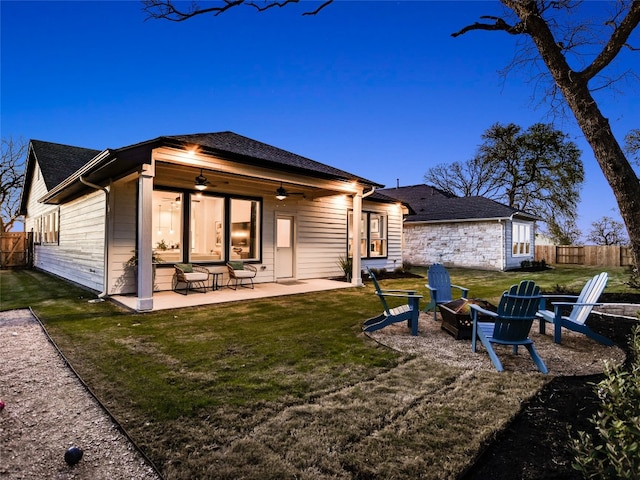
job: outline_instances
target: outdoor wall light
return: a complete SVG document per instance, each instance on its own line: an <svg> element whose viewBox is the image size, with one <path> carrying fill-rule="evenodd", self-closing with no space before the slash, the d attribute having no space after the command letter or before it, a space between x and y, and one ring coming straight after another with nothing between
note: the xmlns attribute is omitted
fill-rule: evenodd
<svg viewBox="0 0 640 480"><path fill-rule="evenodd" d="M202 168L199 175L195 177L195 188L198 190L202 191L206 189L208 183L207 178L203 176L203 171Z"/></svg>

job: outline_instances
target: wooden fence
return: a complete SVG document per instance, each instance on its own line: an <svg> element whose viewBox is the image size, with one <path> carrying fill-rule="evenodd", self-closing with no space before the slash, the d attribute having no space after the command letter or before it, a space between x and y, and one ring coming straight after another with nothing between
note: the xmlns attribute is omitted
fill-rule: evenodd
<svg viewBox="0 0 640 480"><path fill-rule="evenodd" d="M535 259L538 261L544 260L547 264L572 264L598 266L607 266L611 267L632 265L632 259L629 247L613 246L565 246L543 245L536 245L535 250Z"/></svg>
<svg viewBox="0 0 640 480"><path fill-rule="evenodd" d="M28 232L9 232L5 233L0 233L0 269L19 268L29 266L31 262L30 240Z"/></svg>

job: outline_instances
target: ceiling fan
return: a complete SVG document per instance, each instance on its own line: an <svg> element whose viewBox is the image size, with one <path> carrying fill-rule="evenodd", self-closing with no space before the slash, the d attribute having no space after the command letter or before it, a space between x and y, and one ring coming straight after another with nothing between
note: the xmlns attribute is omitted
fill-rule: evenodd
<svg viewBox="0 0 640 480"><path fill-rule="evenodd" d="M282 182L280 182L280 187L276 189L275 195L278 200L283 200L287 198L289 196L295 195L299 195L303 197L304 198L306 198L304 193L300 192L290 192L286 190L283 186Z"/></svg>

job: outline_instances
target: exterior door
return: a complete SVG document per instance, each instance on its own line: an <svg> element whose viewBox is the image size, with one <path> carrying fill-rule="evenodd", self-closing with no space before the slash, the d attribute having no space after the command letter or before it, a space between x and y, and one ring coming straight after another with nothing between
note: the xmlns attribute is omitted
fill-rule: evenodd
<svg viewBox="0 0 640 480"><path fill-rule="evenodd" d="M294 219L290 216L277 216L276 221L276 278L281 279L292 278L294 274Z"/></svg>

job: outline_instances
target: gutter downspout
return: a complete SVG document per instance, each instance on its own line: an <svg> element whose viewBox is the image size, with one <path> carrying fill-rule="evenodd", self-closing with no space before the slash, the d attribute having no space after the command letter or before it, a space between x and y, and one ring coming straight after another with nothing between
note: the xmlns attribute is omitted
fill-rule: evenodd
<svg viewBox="0 0 640 480"><path fill-rule="evenodd" d="M102 299L108 295L108 279L109 257L109 253L108 242L110 230L109 227L109 203L110 199L109 194L109 189L89 182L80 175L79 178L80 182L85 185L96 190L101 190L105 195L105 214L104 255L103 291L98 294L98 298Z"/></svg>

